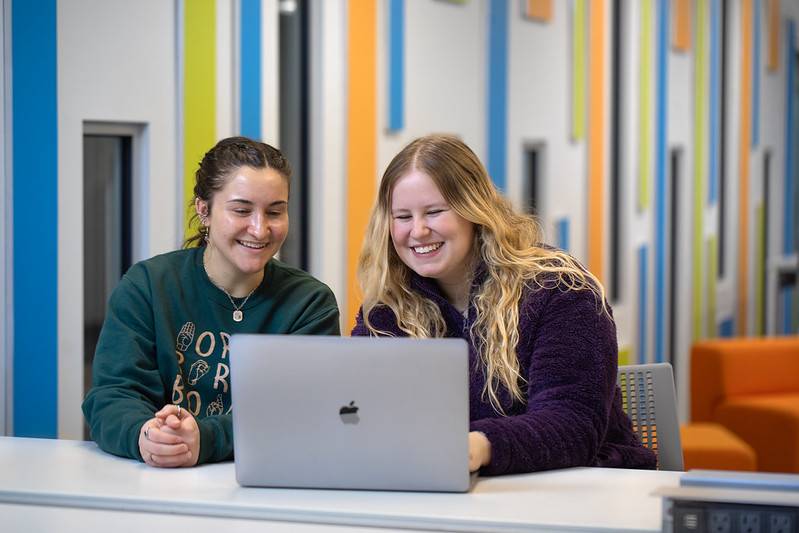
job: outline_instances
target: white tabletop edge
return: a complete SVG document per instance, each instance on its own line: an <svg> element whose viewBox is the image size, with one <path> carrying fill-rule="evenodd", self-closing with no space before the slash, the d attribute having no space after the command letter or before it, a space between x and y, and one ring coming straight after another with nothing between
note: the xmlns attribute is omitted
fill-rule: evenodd
<svg viewBox="0 0 799 533"><path fill-rule="evenodd" d="M130 498L78 497L67 494L0 490L0 503L37 506L45 506L164 514L277 521L281 522L312 523L330 525L372 527L412 530L428 530L462 532L488 532L509 533L539 531L560 531L565 532L586 531L581 527L523 523L515 524L483 520L466 520L414 517L361 513L357 514L316 511L306 509L300 512L260 505L225 504L213 505L184 502L177 508L173 502L157 502L147 499ZM620 531L616 528L597 527L593 530L599 533ZM649 530L627 529L625 533L650 533Z"/></svg>

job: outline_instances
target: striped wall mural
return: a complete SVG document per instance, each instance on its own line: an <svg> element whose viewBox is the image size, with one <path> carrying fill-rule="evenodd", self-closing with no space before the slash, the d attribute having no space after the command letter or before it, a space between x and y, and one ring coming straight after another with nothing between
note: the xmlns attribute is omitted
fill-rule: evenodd
<svg viewBox="0 0 799 533"><path fill-rule="evenodd" d="M643 211L649 208L650 198L650 189L652 178L652 81L653 71L652 67L653 51L653 11L652 4L654 0L641 0L640 32L639 47L640 51L639 68L639 119L638 152L638 210Z"/></svg>
<svg viewBox="0 0 799 533"><path fill-rule="evenodd" d="M751 255L749 232L750 161L752 112L752 80L753 0L742 0L740 4L741 34L740 69L740 105L739 118L740 122L739 161L738 170L739 176L738 240L738 304L736 324L738 335L746 335L748 331L749 285L750 278L749 259Z"/></svg>
<svg viewBox="0 0 799 533"><path fill-rule="evenodd" d="M590 16L589 20L590 46L589 110L588 173L588 243L587 266L601 282L606 283L605 274L606 242L606 196L605 192L606 178L606 100L607 52L608 47L607 38L607 3L603 0L593 0L590 4Z"/></svg>
<svg viewBox="0 0 799 533"><path fill-rule="evenodd" d="M347 129L347 215L347 303L343 307L348 325L346 332L352 328L361 300L356 277L357 263L370 209L375 195L377 166L376 158L377 142L376 76L377 62L376 50L377 46L377 4L375 0L363 0L350 6L348 17L348 49L349 83Z"/></svg>
<svg viewBox="0 0 799 533"><path fill-rule="evenodd" d="M707 24L707 0L696 0L696 28L694 54L694 139L693 219L692 223L693 231L692 300L693 308L692 312L693 322L692 338L696 339L702 336L703 309L702 292L703 283L704 225L706 167L705 158L707 151L707 130L706 121L708 104L706 76L708 68L705 28Z"/></svg>
<svg viewBox="0 0 799 533"><path fill-rule="evenodd" d="M586 30L585 26L586 14L586 0L574 0L572 4L571 21L571 47L572 53L571 66L571 136L573 141L579 141L583 139L585 134L585 40Z"/></svg>
<svg viewBox="0 0 799 533"><path fill-rule="evenodd" d="M799 130L795 25L799 10L780 0L639 0L625 22L624 56L635 60L623 70L624 93L619 103L629 118L614 132L611 97L616 81L609 75L614 2L603 0L480 0L444 2L437 0L362 0L344 3L341 86L346 93L346 119L339 130L328 130L342 150L343 205L334 205L346 246L310 250L324 256L319 276L325 277L325 263L335 263L341 274L339 301L348 332L361 302L355 271L378 177L399 143L432 131L451 131L473 144L498 188L512 196L525 178L512 167L526 141L540 139L548 160L539 178L547 194L540 194L549 241L577 256L606 284L612 239L621 238L622 292L614 302L624 362L666 361L684 355L692 340L705 337L795 332L799 315L799 289L788 281L773 282L770 264L789 265L797 252L797 134ZM58 435L58 239L46 222L26 208L26 198L36 197L39 212L58 213L58 129L57 12L55 0L12 3L12 127L7 132L13 155L12 239L13 333L12 414L16 435L53 436ZM279 112L270 66L278 59L276 30L263 21L279 19L277 0L239 0L228 5L220 0L179 1L175 55L180 58L173 151L178 154L178 177L154 177L181 191L173 226L186 230L195 171L202 154L224 134L240 134L263 139L277 139ZM449 17L467 24L482 52L463 59L465 64L480 63L480 75L459 84L480 103L459 113L480 117L461 131L452 131L450 109L432 117L413 90L420 77L412 43L419 35L446 50ZM534 87L520 86L514 59L524 54L534 71L550 57L537 48L517 49L522 34L535 43L553 39L570 50L552 77L536 79ZM619 180L630 210L621 216L618 236L610 224L610 138L619 133L623 163ZM772 150L772 203L762 202L760 173L752 165L767 148ZM672 210L672 149L685 160L678 211ZM672 246L674 212L683 213L684 247ZM454 82L423 71L447 92ZM433 21L419 19L420 5L437 15ZM780 234L769 250L766 232ZM725 141L729 149L726 174L722 157ZM673 324L675 302L680 303L679 324ZM776 125L768 121L775 115L789 118ZM681 265L673 282L670 265ZM292 217L313 217L315 213L292 213ZM724 81L725 53L730 75ZM35 34L19 28L40 28Z"/></svg>
<svg viewBox="0 0 799 533"><path fill-rule="evenodd" d="M666 361L665 345L666 339L666 261L666 247L667 148L668 144L667 131L668 101L667 95L668 63L670 12L670 1L663 0L658 4L657 47L657 87L655 152L656 156L655 176L654 239L654 284L655 288L654 301L654 359L657 363Z"/></svg>
<svg viewBox="0 0 799 533"><path fill-rule="evenodd" d="M389 26L388 83L388 131L395 132L401 130L404 125L404 104L405 68L404 64L405 36L405 0L389 0Z"/></svg>
<svg viewBox="0 0 799 533"><path fill-rule="evenodd" d="M195 212L191 206L193 198L194 174L205 152L217 141L216 120L216 0L196 0L183 3L183 127L183 139L184 199L186 227L186 236L190 235L188 228L189 221Z"/></svg>
<svg viewBox="0 0 799 533"><path fill-rule="evenodd" d="M489 0L489 37L487 88L488 101L487 110L487 136L488 155L486 165L489 174L499 190L505 190L507 147L507 114L508 50L508 25L509 21L508 4L505 0Z"/></svg>
<svg viewBox="0 0 799 533"><path fill-rule="evenodd" d="M241 135L259 140L263 139L261 119L262 115L262 95L263 91L262 82L262 9L261 0L240 0L239 30L240 34L238 51L240 60L239 65L240 74L239 93L239 128Z"/></svg>
<svg viewBox="0 0 799 533"><path fill-rule="evenodd" d="M796 85L797 68L796 53L796 21L788 21L786 25L785 51L786 77L786 88L785 115L787 119L785 123L785 167L783 179L784 186L783 193L783 209L784 217L782 251L784 255L790 255L798 249L796 238L796 192L799 188L799 174L796 169L797 154L795 153L797 136L797 125L799 121L796 117L798 108Z"/></svg>
<svg viewBox="0 0 799 533"><path fill-rule="evenodd" d="M11 127L13 190L12 252L13 272L13 327L12 426L14 435L28 437L56 437L58 433L58 341L57 308L58 240L53 221L58 220L58 139L56 17L56 0L43 0L38 2L12 2L11 7L11 61L12 75Z"/></svg>
<svg viewBox="0 0 799 533"><path fill-rule="evenodd" d="M707 96L707 102L709 110L708 126L709 142L707 149L708 165L708 204L713 205L717 203L719 173L721 124L720 117L721 98L720 83L720 73L721 67L720 63L721 33L720 29L721 21L721 0L710 0L710 33L709 38L710 58L709 81L709 92Z"/></svg>

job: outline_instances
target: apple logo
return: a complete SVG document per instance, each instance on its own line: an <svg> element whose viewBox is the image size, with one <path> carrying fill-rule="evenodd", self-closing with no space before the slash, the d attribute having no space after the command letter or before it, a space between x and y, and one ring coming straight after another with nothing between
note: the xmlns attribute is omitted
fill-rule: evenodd
<svg viewBox="0 0 799 533"><path fill-rule="evenodd" d="M358 413L359 407L355 405L355 401L351 401L348 405L342 406L339 411L339 414L344 424L357 424L359 421L359 417Z"/></svg>

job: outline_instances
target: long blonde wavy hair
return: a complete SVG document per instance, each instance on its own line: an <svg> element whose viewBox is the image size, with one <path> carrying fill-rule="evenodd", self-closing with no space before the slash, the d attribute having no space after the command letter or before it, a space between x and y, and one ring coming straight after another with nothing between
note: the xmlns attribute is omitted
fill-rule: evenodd
<svg viewBox="0 0 799 533"><path fill-rule="evenodd" d="M379 306L387 306L394 312L400 329L413 337L440 337L446 335L446 326L438 305L410 288L411 271L402 261L394 248L390 233L392 192L397 181L413 170L421 171L431 178L452 210L475 226L474 268L482 261L486 275L480 286L473 289L472 303L476 310L476 318L469 331L483 365L486 380L483 395L498 413L505 414L498 395L499 387L504 387L516 401L526 401L522 389L525 379L520 372L517 348L519 341L519 304L526 287L557 288L564 290L591 290L596 296L598 313L606 312L604 289L599 281L567 253L542 246L543 232L534 216L517 213L495 188L481 162L467 145L454 136L432 135L414 140L393 158L382 177L377 198L372 210L358 264L358 278L363 294L363 317L365 325L375 335L387 334L373 326L369 319L370 311Z"/></svg>

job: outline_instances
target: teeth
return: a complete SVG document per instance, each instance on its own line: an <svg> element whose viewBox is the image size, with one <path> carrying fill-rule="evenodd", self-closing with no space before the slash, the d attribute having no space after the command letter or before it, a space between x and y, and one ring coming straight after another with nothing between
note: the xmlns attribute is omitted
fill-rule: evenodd
<svg viewBox="0 0 799 533"><path fill-rule="evenodd" d="M246 247L253 249L261 249L266 247L266 244L262 243L255 243L242 241L238 241L239 243L240 244Z"/></svg>
<svg viewBox="0 0 799 533"><path fill-rule="evenodd" d="M442 243L434 243L436 244L424 245L426 246L413 247L413 250L417 253L422 254L426 254L434 251L438 249L442 246Z"/></svg>

